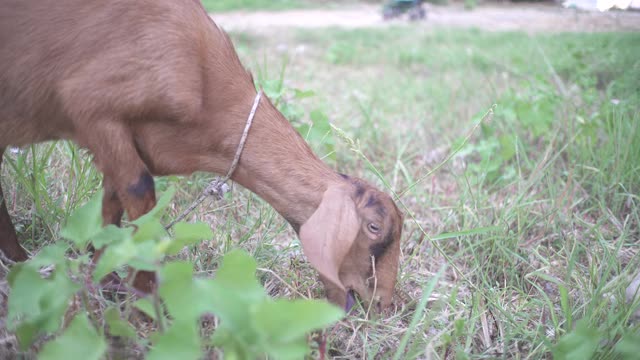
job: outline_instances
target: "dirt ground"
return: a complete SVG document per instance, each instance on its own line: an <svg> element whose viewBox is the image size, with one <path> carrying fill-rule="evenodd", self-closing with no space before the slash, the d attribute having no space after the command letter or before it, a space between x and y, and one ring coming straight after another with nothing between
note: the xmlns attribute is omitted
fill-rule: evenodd
<svg viewBox="0 0 640 360"><path fill-rule="evenodd" d="M420 26L429 27L445 27L468 28L473 27L490 31L563 32L636 31L640 31L640 12L627 11L591 12L573 9L566 9L559 5L545 4L528 4L508 5L482 5L471 11L464 9L461 5L443 6L427 6L428 15L426 20L419 22ZM394 25L410 24L405 18L391 21L383 21L380 12L381 6L360 5L339 9L294 10L271 12L265 11L249 12L243 11L212 14L213 19L228 31L253 31L257 32L274 31L284 28L312 28L331 27L354 28L379 27Z"/></svg>

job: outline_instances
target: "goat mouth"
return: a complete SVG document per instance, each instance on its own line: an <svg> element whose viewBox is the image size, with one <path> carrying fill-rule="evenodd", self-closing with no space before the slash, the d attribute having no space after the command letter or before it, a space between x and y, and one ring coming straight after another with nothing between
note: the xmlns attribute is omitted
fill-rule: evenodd
<svg viewBox="0 0 640 360"><path fill-rule="evenodd" d="M356 300L355 299L355 294L353 290L352 289L348 289L346 295L345 312L347 312L348 314L355 304Z"/></svg>

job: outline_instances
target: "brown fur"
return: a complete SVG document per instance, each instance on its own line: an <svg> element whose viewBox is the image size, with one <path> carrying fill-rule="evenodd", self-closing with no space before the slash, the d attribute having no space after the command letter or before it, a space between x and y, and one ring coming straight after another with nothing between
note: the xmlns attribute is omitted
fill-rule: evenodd
<svg viewBox="0 0 640 360"><path fill-rule="evenodd" d="M147 175L190 174L198 170L225 174L231 162L256 93L251 75L243 68L228 36L212 22L199 2L191 0L5 0L0 5L0 149L56 139L69 139L90 150L104 176L103 220L105 224L119 224L124 210L132 220L144 214L155 205L154 181ZM377 292L384 306L390 302L397 274L402 218L390 197L360 180L338 175L317 158L297 132L267 99L262 98L240 162L232 178L269 202L298 232L321 206L326 191L339 187L343 206L356 212L355 220L347 223L329 213L316 216L315 232L325 231L321 228L349 227L350 239L334 238L325 240L335 243L346 242L340 259L309 256L312 264L334 263L339 278L330 280L321 272L330 300L344 306L346 290L353 289L366 299L372 297L370 254L376 253ZM28 257L18 243L3 200L0 210L0 249L16 261ZM369 222L376 222L381 232L373 236L367 229ZM147 283L154 278L147 273L143 280ZM367 203L370 196L375 198L375 206ZM303 244L308 245L310 240L301 237Z"/></svg>

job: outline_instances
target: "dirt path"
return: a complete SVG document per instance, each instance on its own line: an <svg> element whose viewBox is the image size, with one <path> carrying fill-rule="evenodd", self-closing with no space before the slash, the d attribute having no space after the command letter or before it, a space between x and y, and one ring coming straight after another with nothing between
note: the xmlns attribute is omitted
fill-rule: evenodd
<svg viewBox="0 0 640 360"><path fill-rule="evenodd" d="M474 27L491 31L509 31L520 30L528 32L601 31L640 31L640 12L623 12L613 11L604 13L594 12L587 12L550 5L492 5L479 7L472 11L468 11L459 6L429 6L427 21L419 22L420 26L428 27ZM212 14L215 21L227 30L238 31L256 31L260 32L285 28L314 28L331 27L352 28L379 27L410 24L405 19L388 22L382 21L379 6L363 6L340 9L322 10L294 10L274 12L259 11L255 12L235 12Z"/></svg>

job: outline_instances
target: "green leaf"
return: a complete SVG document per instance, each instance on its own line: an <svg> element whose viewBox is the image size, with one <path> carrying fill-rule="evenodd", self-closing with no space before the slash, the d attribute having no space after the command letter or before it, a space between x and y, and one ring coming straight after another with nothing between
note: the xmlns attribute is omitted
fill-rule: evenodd
<svg viewBox="0 0 640 360"><path fill-rule="evenodd" d="M104 339L97 333L95 329L90 323L86 315L83 313L76 315L64 333L54 340L46 344L39 355L39 360L64 360L71 359L96 360L101 359L107 349L107 345Z"/></svg>
<svg viewBox="0 0 640 360"><path fill-rule="evenodd" d="M637 359L640 352L640 334L631 332L626 334L625 334L615 346L614 349L621 357L622 359L627 360Z"/></svg>
<svg viewBox="0 0 640 360"><path fill-rule="evenodd" d="M264 302L256 307L252 315L254 326L262 338L262 343L266 352L275 358L282 359L302 359L309 351L305 335L310 331L323 328L336 322L344 316L344 311L324 301L310 300L279 300Z"/></svg>
<svg viewBox="0 0 640 360"><path fill-rule="evenodd" d="M156 313L154 307L153 303L150 300L146 298L143 298L136 300L132 305L137 309L141 311L155 321L157 321Z"/></svg>
<svg viewBox="0 0 640 360"><path fill-rule="evenodd" d="M225 313L225 310L220 310L215 304L220 304L220 300L216 301L216 299L230 299L235 307L241 303L232 300L235 298L233 294L226 293L215 286L215 281L211 279L193 279L193 264L189 262L173 262L163 266L159 273L160 284L158 292L166 305L169 312L174 318L184 320L189 319L194 322L206 313ZM227 307L227 314L230 314Z"/></svg>
<svg viewBox="0 0 640 360"><path fill-rule="evenodd" d="M311 90L304 90L294 89L294 95L296 99L302 99L311 97L315 96L315 92Z"/></svg>
<svg viewBox="0 0 640 360"><path fill-rule="evenodd" d="M213 233L209 225L203 222L191 223L180 222L174 225L174 237L166 251L166 255L175 255L184 247L197 243L203 240L213 238Z"/></svg>
<svg viewBox="0 0 640 360"><path fill-rule="evenodd" d="M255 276L256 266L255 260L242 250L234 250L225 255L213 281L207 283L206 296L213 313L220 319L220 323L212 339L212 343L222 348L227 353L234 353L243 358L256 358L250 355L245 350L256 346L259 337L251 323L251 309L269 299Z"/></svg>
<svg viewBox="0 0 640 360"><path fill-rule="evenodd" d="M503 135L498 138L500 145L500 154L503 161L508 161L512 159L516 154L516 145L514 140L512 136Z"/></svg>
<svg viewBox="0 0 640 360"><path fill-rule="evenodd" d="M578 321L576 325L575 329L561 337L552 351L554 360L575 360L590 359L596 351L599 345L600 337L599 333L596 329L590 328L586 321Z"/></svg>
<svg viewBox="0 0 640 360"><path fill-rule="evenodd" d="M263 82L262 88L265 94L269 97L271 101L275 103L281 98L284 93L284 90L280 81L276 79L268 79Z"/></svg>
<svg viewBox="0 0 640 360"><path fill-rule="evenodd" d="M136 243L141 243L147 241L157 241L164 238L168 237L169 235L159 220L155 218L150 217L143 222L137 223L137 228L133 237L133 241Z"/></svg>
<svg viewBox="0 0 640 360"><path fill-rule="evenodd" d="M280 106L280 111L291 124L300 132L299 125L300 119L304 117L305 111L303 107L297 104L282 103Z"/></svg>
<svg viewBox="0 0 640 360"><path fill-rule="evenodd" d="M135 244L136 248L136 257L130 260L127 265L137 270L152 271L158 271L161 261L164 256L164 251L168 242L163 241L158 243L146 242L139 244Z"/></svg>
<svg viewBox="0 0 640 360"><path fill-rule="evenodd" d="M73 283L65 272L57 270L52 273L49 278L44 279L39 272L38 267L34 267L28 262L15 267L11 271L10 280L11 292L9 297L7 318L10 328L16 328L22 349L28 347L39 334L57 331L70 299L80 287ZM19 324L16 319L20 319Z"/></svg>
<svg viewBox="0 0 640 360"><path fill-rule="evenodd" d="M254 304L258 304L268 298L255 275L256 271L256 261L243 250L233 250L225 255L219 268L215 278L211 284L211 292L215 294L225 294L225 296L213 296L211 300L216 314L221 318L233 323L227 325L242 327L248 323L248 308Z"/></svg>
<svg viewBox="0 0 640 360"><path fill-rule="evenodd" d="M253 315L256 328L263 334L267 334L269 338L268 342L275 342L282 344L304 338L307 333L313 330L321 329L338 321L345 315L343 310L325 301L315 300L287 300L281 299L279 300L265 302L257 306Z"/></svg>
<svg viewBox="0 0 640 360"><path fill-rule="evenodd" d="M313 122L314 128L318 129L320 132L327 133L331 131L330 123L327 115L323 111L316 109L310 113L310 117Z"/></svg>
<svg viewBox="0 0 640 360"><path fill-rule="evenodd" d="M13 266L7 277L10 286L13 286L15 282L15 275L19 273L22 267L28 267L37 272L41 267L53 265L58 269L62 271L66 268L66 264L67 260L65 255L67 247L62 241L54 244L46 246L40 250L36 256L23 263L18 263Z"/></svg>
<svg viewBox="0 0 640 360"><path fill-rule="evenodd" d="M21 351L26 351L36 339L41 332L37 323L33 322L24 322L18 326L15 332L19 343Z"/></svg>
<svg viewBox="0 0 640 360"><path fill-rule="evenodd" d="M59 235L65 238L72 241L76 246L80 248L85 246L92 237L102 230L102 217L101 213L102 197L102 191L99 191L85 204L73 212L69 217L66 224Z"/></svg>
<svg viewBox="0 0 640 360"><path fill-rule="evenodd" d="M193 264L188 262L173 262L164 265L159 274L160 285L158 290L160 295L164 301L170 314L176 318L183 319L196 320L199 314L192 301L200 300L194 295L193 284Z"/></svg>
<svg viewBox="0 0 640 360"><path fill-rule="evenodd" d="M99 259L93 274L93 281L98 282L106 275L129 262L137 253L137 248L132 241L123 241L123 242L106 247Z"/></svg>
<svg viewBox="0 0 640 360"><path fill-rule="evenodd" d="M226 359L258 359L260 354L256 348L255 342L258 336L252 331L250 337L242 336L227 327L222 323L216 330L211 340L211 345L223 350ZM246 341L249 338L251 342Z"/></svg>
<svg viewBox="0 0 640 360"><path fill-rule="evenodd" d="M216 274L215 283L228 291L236 293L249 302L257 302L267 298L261 285L255 276L257 267L254 259L249 254L242 250L233 250L225 255L222 261L221 265Z"/></svg>
<svg viewBox="0 0 640 360"><path fill-rule="evenodd" d="M118 227L114 225L108 225L99 232L92 237L92 243L95 249L100 249L107 245L121 243L119 242L128 241L132 238L134 229L130 227L122 228Z"/></svg>
<svg viewBox="0 0 640 360"><path fill-rule="evenodd" d="M306 358L305 356L309 354L310 350L305 337L301 337L295 341L292 341L288 343L279 345L268 343L265 344L265 351L275 359L284 360L291 360L302 359Z"/></svg>
<svg viewBox="0 0 640 360"><path fill-rule="evenodd" d="M109 334L113 336L117 336L135 339L136 335L135 329L127 322L121 319L119 310L115 307L109 307L104 314L104 318L107 325L109 329Z"/></svg>
<svg viewBox="0 0 640 360"><path fill-rule="evenodd" d="M202 354L199 332L196 321L177 321L163 334L158 336L153 339L155 344L147 356L147 360L176 360L174 359L187 360L192 359L196 360L201 358Z"/></svg>

